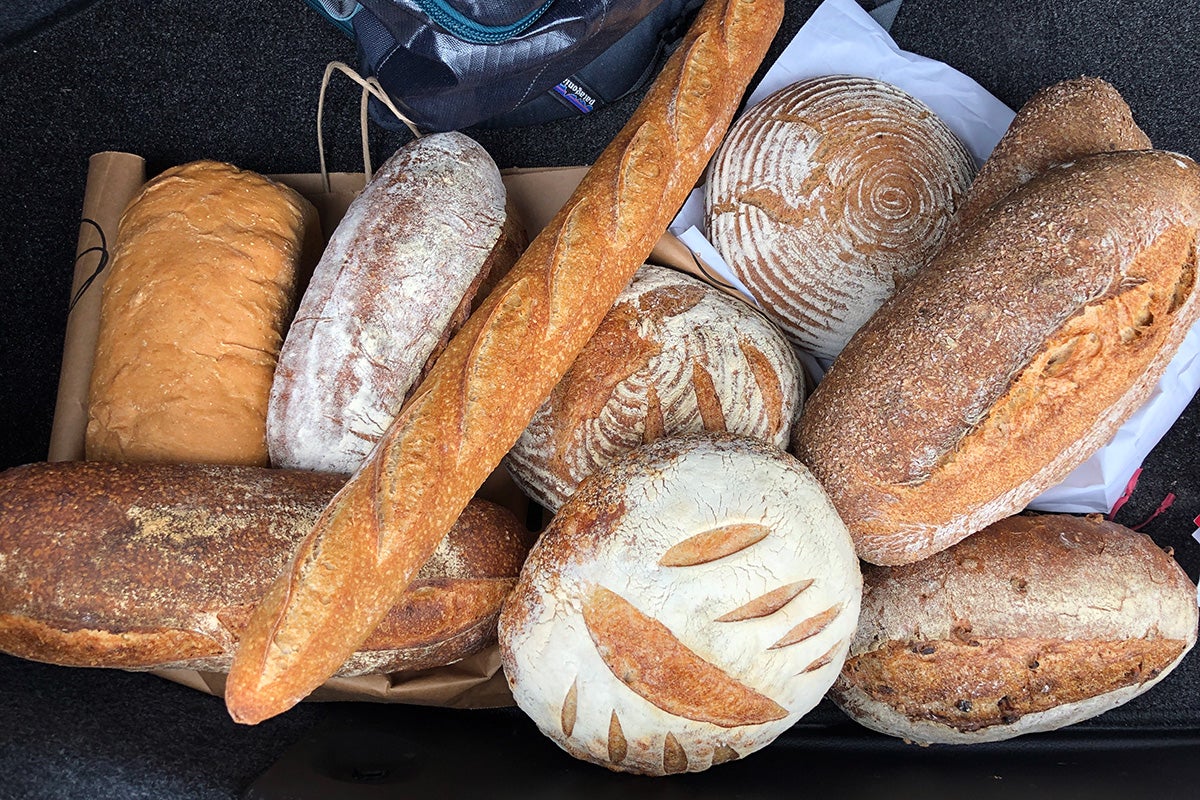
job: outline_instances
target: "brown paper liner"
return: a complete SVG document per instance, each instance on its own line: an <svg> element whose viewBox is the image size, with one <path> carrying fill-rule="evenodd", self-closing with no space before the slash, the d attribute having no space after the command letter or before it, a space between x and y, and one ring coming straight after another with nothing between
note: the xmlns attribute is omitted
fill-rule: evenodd
<svg viewBox="0 0 1200 800"><path fill-rule="evenodd" d="M428 670L330 679L307 698L312 701L356 701L429 705L459 708L491 708L514 704L500 667L498 646L493 646L451 665ZM82 292L69 317L49 457L51 461L83 459L88 387L99 325L100 300L105 270ZM146 181L144 159L131 153L99 153L90 160L83 210L85 218L96 221L110 250L114 245L121 212ZM503 176L509 195L532 238L568 198L586 172L586 167L505 170ZM329 191L321 173L272 175L268 176L298 191L317 207L325 240L329 238L349 206L364 186L365 173L329 173ZM478 495L511 508L522 519L527 519L528 501L503 469L497 469L481 489ZM223 695L226 675L192 670L156 670L151 673L208 694ZM710 283L686 248L667 233L652 260L696 275ZM79 292L97 265L96 255L91 253L77 260L72 296ZM90 223L81 227L77 254L100 245L101 235Z"/></svg>

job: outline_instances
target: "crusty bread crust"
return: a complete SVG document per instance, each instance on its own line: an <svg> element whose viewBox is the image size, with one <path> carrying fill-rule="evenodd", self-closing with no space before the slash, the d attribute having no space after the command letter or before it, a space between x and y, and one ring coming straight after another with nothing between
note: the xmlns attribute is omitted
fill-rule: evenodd
<svg viewBox="0 0 1200 800"><path fill-rule="evenodd" d="M695 434L661 439L630 452L585 479L539 539L501 613L500 631L502 663L516 702L550 738L572 755L615 770L654 774L701 770L765 747L818 702L835 678L855 629L861 593L859 567L847 532L820 486L797 460L762 441L722 434Z"/></svg>
<svg viewBox="0 0 1200 800"><path fill-rule="evenodd" d="M369 633L428 556L477 487L496 466L574 359L677 211L716 146L782 19L782 0L709 0L628 123L608 146L564 206L455 338L366 462L329 506L254 616L230 673L225 700L234 720L251 724L290 708L332 673Z"/></svg>
<svg viewBox="0 0 1200 800"><path fill-rule="evenodd" d="M1097 517L1046 515L1011 517L924 561L902 566L865 568L862 617L847 661L831 696L844 710L866 726L920 743L993 741L1070 724L1106 711L1147 690L1171 671L1195 644L1199 620L1195 586L1173 559L1146 536Z"/></svg>
<svg viewBox="0 0 1200 800"><path fill-rule="evenodd" d="M884 81L859 76L833 75L803 80L771 94L737 121L713 160L706 186L708 232L713 244L765 311L802 350L832 359L881 303L938 252L955 211L965 197L976 167L970 155L946 124L922 102Z"/></svg>
<svg viewBox="0 0 1200 800"><path fill-rule="evenodd" d="M505 273L518 255L508 237L505 191L497 165L480 145L460 133L440 133L414 140L391 156L346 212L320 259L284 342L271 389L267 436L273 466L350 474L367 455L452 334L466 321L476 294L494 267Z"/></svg>
<svg viewBox="0 0 1200 800"><path fill-rule="evenodd" d="M1017 188L1052 166L1097 153L1150 149L1152 145L1145 133L1136 125L1130 108L1112 85L1098 78L1083 77L1057 83L1038 91L1023 105L973 182L967 197L955 216L951 232L961 230Z"/></svg>
<svg viewBox="0 0 1200 800"><path fill-rule="evenodd" d="M659 438L703 431L727 431L787 447L803 400L803 373L789 343L775 326L745 303L672 269L648 265L640 269L509 453L503 463L526 493L552 512L560 508L584 478L636 447Z"/></svg>
<svg viewBox="0 0 1200 800"><path fill-rule="evenodd" d="M299 285L318 253L320 232L314 207L294 190L248 171L215 161L200 161L171 168L147 183L123 213L113 251L111 273L104 286L95 364L91 377L86 440L87 458L97 460L220 463L264 466L268 463L265 424L270 388L283 335L295 309Z"/></svg>
<svg viewBox="0 0 1200 800"><path fill-rule="evenodd" d="M0 474L0 564L0 652L60 665L136 669L185 668L209 671L227 671L251 610L286 563L288 556L345 480L340 475L240 467L82 462L25 465ZM456 661L494 641L500 603L514 583L530 542L526 531L507 510L483 501L473 501L374 633L338 670L339 675L426 668Z"/></svg>
<svg viewBox="0 0 1200 800"><path fill-rule="evenodd" d="M1100 447L1149 394L1200 311L1195 272L1200 216L1200 167L1185 157L1154 150L1095 155L1049 170L1020 187L956 238L856 335L806 405L792 446L824 483L855 538L861 557L873 563L898 564L919 560L1020 509Z"/></svg>

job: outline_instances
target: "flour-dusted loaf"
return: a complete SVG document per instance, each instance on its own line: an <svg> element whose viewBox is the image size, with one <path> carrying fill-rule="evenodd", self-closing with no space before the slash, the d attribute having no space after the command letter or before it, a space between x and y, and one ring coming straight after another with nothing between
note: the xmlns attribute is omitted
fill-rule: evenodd
<svg viewBox="0 0 1200 800"><path fill-rule="evenodd" d="M186 668L213 671L227 670L251 610L286 563L297 541L305 535L345 477L331 474L234 466L58 462L23 466L0 474L0 652L62 665L137 669ZM494 642L501 600L510 591L529 545L529 535L507 510L481 500L470 504L406 592L363 645L340 668L339 675L426 668L453 662Z"/></svg>
<svg viewBox="0 0 1200 800"><path fill-rule="evenodd" d="M1154 150L1093 155L1049 170L1028 181L971 223L856 334L806 404L794 438L794 450L822 481L854 537L861 557L875 564L899 564L920 560L1021 509L1102 446L1147 397L1200 312L1200 293L1196 286L1197 238L1200 233L1200 167L1184 156Z"/></svg>
<svg viewBox="0 0 1200 800"><path fill-rule="evenodd" d="M743 303L687 275L661 267L646 264L620 296L596 332L505 459L506 466L529 495L552 511L562 505L583 478L635 447L662 437L702 431L722 431L759 438L785 450L803 399L804 376L788 341L772 323Z"/></svg>
<svg viewBox="0 0 1200 800"><path fill-rule="evenodd" d="M259 465L268 464L265 428L270 387L284 333L294 311L299 287L320 251L320 231L314 208L293 190L254 173L214 161L198 161L170 169L148 182L124 211L113 247L111 268L102 297L96 357L90 385L85 451L89 459L120 461L196 462Z"/></svg>
<svg viewBox="0 0 1200 800"><path fill-rule="evenodd" d="M926 560L903 567L865 567L863 606L858 631L831 698L865 726L918 743L964 743L994 741L1065 726L1107 711L1146 691L1169 673L1196 642L1198 619L1196 587L1171 557L1146 536L1097 517L1045 516L1011 517Z"/></svg>
<svg viewBox="0 0 1200 800"><path fill-rule="evenodd" d="M524 245L524 233L506 211L506 193L497 165L480 145L460 133L439 133L416 139L393 154L350 206L321 257L283 345L271 392L267 433L272 464L279 467L351 473L371 449L453 333L466 320L482 284L493 272L506 273Z"/></svg>
<svg viewBox="0 0 1200 800"><path fill-rule="evenodd" d="M870 78L835 75L798 82L765 98L734 125L711 164L706 191L709 239L762 307L802 349L832 359L879 305L936 252L974 174L974 162L963 145L932 110L895 86Z"/></svg>
<svg viewBox="0 0 1200 800"><path fill-rule="evenodd" d="M286 710L323 682L375 627L488 475L495 469L599 325L606 312L649 255L710 159L783 17L783 0L708 0L631 117L598 158L565 203L448 345L379 443L330 504L254 613L230 671L224 699L234 720L251 724Z"/></svg>
<svg viewBox="0 0 1200 800"><path fill-rule="evenodd" d="M857 623L862 578L849 536L818 483L798 461L766 443L728 435L704 434L659 440L630 453L585 480L537 542L500 617L501 660L515 700L547 736L572 755L616 770L653 774L699 771L762 749L817 704L837 675Z"/></svg>

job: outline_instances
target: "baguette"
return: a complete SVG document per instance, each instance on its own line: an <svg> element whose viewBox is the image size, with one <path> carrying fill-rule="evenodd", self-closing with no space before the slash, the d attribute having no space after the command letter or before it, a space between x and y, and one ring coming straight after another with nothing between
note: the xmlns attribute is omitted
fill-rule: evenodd
<svg viewBox="0 0 1200 800"><path fill-rule="evenodd" d="M782 18L783 0L709 0L633 116L604 152L560 211L449 345L366 461L333 500L253 616L231 670L225 699L232 718L252 724L287 710L325 680L367 636L431 552L471 496L514 443L650 251L694 185L723 134Z"/></svg>
<svg viewBox="0 0 1200 800"><path fill-rule="evenodd" d="M220 672L227 670L249 614L344 479L341 475L230 466L60 462L22 466L0 474L0 651L23 658L68 666L120 668L134 670L181 668ZM478 499L468 505L438 549L371 636L336 670L339 676L430 668L456 661L494 642L500 604L513 585L530 543L526 531L507 510Z"/></svg>

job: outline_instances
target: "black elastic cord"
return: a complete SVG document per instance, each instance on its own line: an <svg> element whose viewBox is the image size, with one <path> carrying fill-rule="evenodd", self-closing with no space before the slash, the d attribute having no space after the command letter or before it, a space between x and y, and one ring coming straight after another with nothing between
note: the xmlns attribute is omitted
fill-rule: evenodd
<svg viewBox="0 0 1200 800"><path fill-rule="evenodd" d="M69 305L68 314L72 311L83 295L108 264L109 256L105 234L101 226L94 220L87 218L82 218L80 224L90 224L95 228L100 238L100 244L86 249L79 254L75 260L76 265L80 259L92 252L98 252L100 256L96 268L80 287L73 297Z"/></svg>

